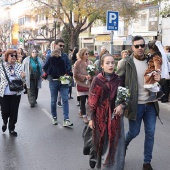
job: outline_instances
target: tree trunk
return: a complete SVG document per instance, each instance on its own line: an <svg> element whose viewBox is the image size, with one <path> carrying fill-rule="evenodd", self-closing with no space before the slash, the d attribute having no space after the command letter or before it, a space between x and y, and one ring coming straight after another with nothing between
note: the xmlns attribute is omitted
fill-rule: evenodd
<svg viewBox="0 0 170 170"><path fill-rule="evenodd" d="M71 35L70 38L71 36L70 44L70 48L74 49L72 48L77 47L78 47L78 39L80 32L77 32L74 30L71 31Z"/></svg>

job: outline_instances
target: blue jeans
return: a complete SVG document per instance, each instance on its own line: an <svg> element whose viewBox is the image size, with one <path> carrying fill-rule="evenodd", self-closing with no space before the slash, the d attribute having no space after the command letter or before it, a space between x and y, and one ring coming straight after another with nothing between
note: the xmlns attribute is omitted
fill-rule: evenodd
<svg viewBox="0 0 170 170"><path fill-rule="evenodd" d="M49 81L49 86L51 94L51 113L53 117L57 117L57 102L58 92L60 92L62 100L63 108L63 110L64 120L69 119L69 110L68 95L68 85L63 85L59 82L61 81Z"/></svg>
<svg viewBox="0 0 170 170"><path fill-rule="evenodd" d="M154 142L154 138L156 122L156 111L155 107L153 103L149 104L138 104L138 107L136 121L132 120L129 120L129 130L126 135L125 144L126 142L126 147L128 146L132 139L136 137L139 134L141 126L142 119L144 123L145 134L144 149L144 163L150 163L152 158L152 154Z"/></svg>

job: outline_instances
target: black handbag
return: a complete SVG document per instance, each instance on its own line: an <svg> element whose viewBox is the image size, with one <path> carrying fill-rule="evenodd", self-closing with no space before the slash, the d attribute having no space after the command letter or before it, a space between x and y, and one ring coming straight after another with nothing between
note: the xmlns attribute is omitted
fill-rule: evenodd
<svg viewBox="0 0 170 170"><path fill-rule="evenodd" d="M18 79L10 81L7 74L3 64L2 62L2 65L6 78L8 82L10 91L22 91L24 88L23 83L21 79Z"/></svg>

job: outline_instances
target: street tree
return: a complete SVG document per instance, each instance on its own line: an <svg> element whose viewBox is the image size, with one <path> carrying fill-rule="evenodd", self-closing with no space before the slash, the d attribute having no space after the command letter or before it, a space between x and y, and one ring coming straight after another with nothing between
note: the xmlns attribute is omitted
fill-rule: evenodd
<svg viewBox="0 0 170 170"><path fill-rule="evenodd" d="M46 0L48 1L40 0L30 0L36 8L36 12L38 8L42 10L42 5L44 6L44 10L50 15L54 14L55 13L58 19L64 26L66 30L69 34L70 40L70 48L77 46L78 42L78 38L80 34L81 33L91 27L94 22L99 19L105 21L106 11L108 10L112 10L119 11L120 16L126 21L129 21L137 16L136 12L137 8L136 4L132 3L132 1L122 0L114 0L116 1L110 0Z"/></svg>
<svg viewBox="0 0 170 170"><path fill-rule="evenodd" d="M12 27L11 28L12 23L11 25L11 20L6 20L8 21L3 21L5 22L1 23L0 28L0 40L2 47L3 45L5 49L7 49L7 45L10 38Z"/></svg>
<svg viewBox="0 0 170 170"><path fill-rule="evenodd" d="M160 8L160 10L158 15L165 17L170 17L170 1L168 0L141 0L141 2L146 3L151 5L149 6L158 5Z"/></svg>

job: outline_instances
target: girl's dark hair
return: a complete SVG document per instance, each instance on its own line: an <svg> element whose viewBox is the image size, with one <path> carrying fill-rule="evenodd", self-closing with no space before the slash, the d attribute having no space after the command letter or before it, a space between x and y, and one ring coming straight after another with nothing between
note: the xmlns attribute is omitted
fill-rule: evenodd
<svg viewBox="0 0 170 170"><path fill-rule="evenodd" d="M77 47L74 47L72 57L72 63L74 64L76 62L77 58L76 54L77 54L79 50L78 49Z"/></svg>
<svg viewBox="0 0 170 170"><path fill-rule="evenodd" d="M153 50L155 52L159 52L159 50L155 43L156 43L156 40L151 40L153 41L149 41L148 46L148 48Z"/></svg>
<svg viewBox="0 0 170 170"><path fill-rule="evenodd" d="M101 62L100 60L101 67L103 65L104 61L104 59L108 56L110 56L114 58L113 55L112 55L108 53L104 54L101 58Z"/></svg>

